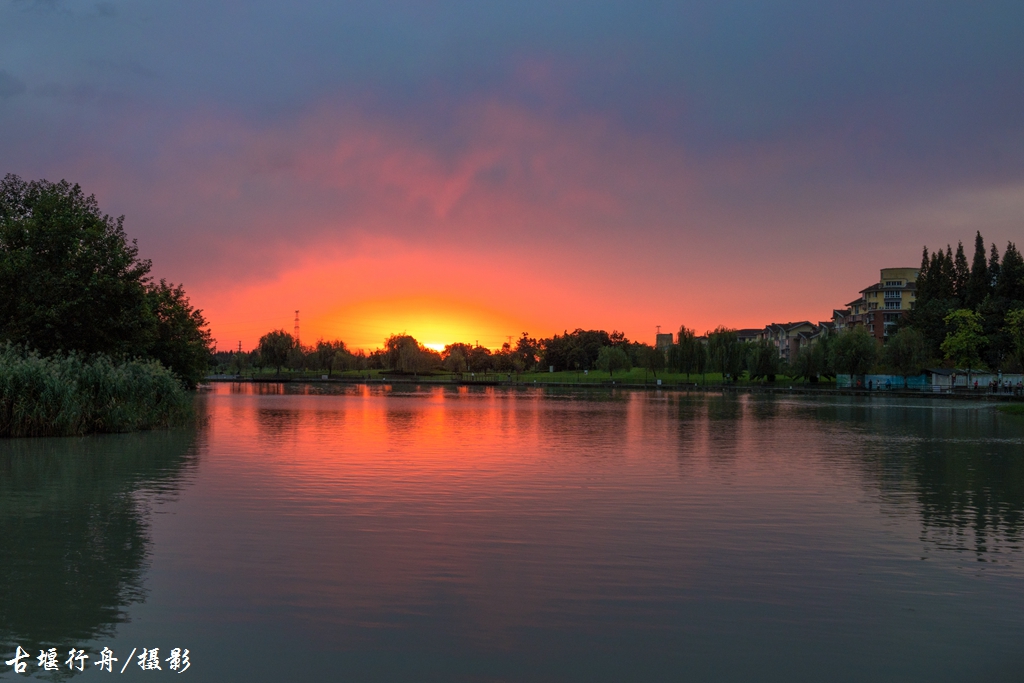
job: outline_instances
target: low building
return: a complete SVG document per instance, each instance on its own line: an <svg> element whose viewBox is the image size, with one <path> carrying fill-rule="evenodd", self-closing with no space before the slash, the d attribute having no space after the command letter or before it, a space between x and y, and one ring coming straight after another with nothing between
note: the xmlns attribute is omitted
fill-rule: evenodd
<svg viewBox="0 0 1024 683"><path fill-rule="evenodd" d="M824 323L816 325L808 321L798 321L800 322L773 323L766 326L761 332L760 338L771 342L778 350L780 358L785 362L794 360L802 347L812 345L828 328Z"/></svg>
<svg viewBox="0 0 1024 683"><path fill-rule="evenodd" d="M743 329L736 330L738 341L741 342L755 342L761 339L764 328L747 328Z"/></svg>

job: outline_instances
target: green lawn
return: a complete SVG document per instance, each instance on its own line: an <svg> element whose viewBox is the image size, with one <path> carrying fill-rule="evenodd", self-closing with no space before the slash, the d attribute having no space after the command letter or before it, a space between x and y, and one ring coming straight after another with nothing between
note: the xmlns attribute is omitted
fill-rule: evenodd
<svg viewBox="0 0 1024 683"><path fill-rule="evenodd" d="M719 385L724 382L721 373L709 373L705 375L674 373L659 371L656 375L639 368L634 368L629 371L620 371L610 374L608 372L592 370L585 374L581 372L569 371L551 373L545 372L522 373L519 380L523 382L591 383L604 384L612 382L634 384L655 384L659 378L663 384L672 385L685 383L698 384ZM773 386L807 384L805 380L793 380L779 375ZM763 384L763 381L751 382L745 375L736 382L741 385Z"/></svg>

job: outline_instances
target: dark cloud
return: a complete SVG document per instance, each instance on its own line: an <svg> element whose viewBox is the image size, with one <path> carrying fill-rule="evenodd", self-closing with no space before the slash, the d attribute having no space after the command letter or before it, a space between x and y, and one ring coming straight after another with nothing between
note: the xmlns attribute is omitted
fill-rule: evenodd
<svg viewBox="0 0 1024 683"><path fill-rule="evenodd" d="M24 82L4 70L0 70L0 99L6 99L14 97L26 91L26 86Z"/></svg>
<svg viewBox="0 0 1024 683"><path fill-rule="evenodd" d="M778 264L803 267L799 249L815 247L816 259L870 243L892 249L954 239L927 237L928 225L977 224L1013 211L990 207L1018 205L1024 168L1024 6L1019 0L966 3L955 0L823 2L819 0L704 0L640 3L527 0L515 3L403 0L288 3L183 0L173 3L64 3L57 0L18 0L0 6L0 61L32 85L32 95L0 110L0 127L19 134L0 137L0 158L21 172L88 183L178 267L205 267L237 248L270 270L282 247L275 235L296 246L348 240L365 224L395 240L489 244L515 232L523 243L557 240L611 244L626 230L639 244L704 244L711 232L739 243L778 244ZM25 92L22 80L0 71L0 97ZM947 213L934 219L919 208L961 195ZM116 21L84 21L81 13L117 17ZM1003 221L991 237L1018 229ZM207 245L197 258L192 243Z"/></svg>

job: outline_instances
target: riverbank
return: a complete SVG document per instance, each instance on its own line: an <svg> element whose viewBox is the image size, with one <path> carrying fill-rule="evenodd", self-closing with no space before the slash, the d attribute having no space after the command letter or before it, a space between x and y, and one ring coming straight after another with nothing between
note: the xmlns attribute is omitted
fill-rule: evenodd
<svg viewBox="0 0 1024 683"><path fill-rule="evenodd" d="M602 390L613 389L629 389L657 391L832 396L886 397L893 398L923 398L941 400L969 400L1010 404L1006 408L1014 409L1024 404L1016 403L1022 397L1011 394L967 391L898 390L845 388L837 387L833 384L821 386L780 383L774 384L708 384L659 382L655 380L644 382L607 380L579 382L524 380L501 378L439 378L383 375L378 377L362 378L345 377L328 379L281 377L242 378L221 376L207 378L206 382L260 384L359 385L372 386L392 385L415 386L479 386L540 387Z"/></svg>

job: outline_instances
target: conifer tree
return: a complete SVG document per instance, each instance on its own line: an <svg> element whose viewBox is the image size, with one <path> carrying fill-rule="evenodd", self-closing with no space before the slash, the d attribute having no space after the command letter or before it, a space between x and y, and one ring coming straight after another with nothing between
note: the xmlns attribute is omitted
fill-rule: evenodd
<svg viewBox="0 0 1024 683"><path fill-rule="evenodd" d="M996 295L1009 302L1018 301L1024 302L1024 260L1013 242L1009 242L1004 253L998 280L996 284Z"/></svg>
<svg viewBox="0 0 1024 683"><path fill-rule="evenodd" d="M991 289L991 280L989 276L984 241L979 231L976 235L975 248L972 264L967 287L966 306L975 311L990 293Z"/></svg>
<svg viewBox="0 0 1024 683"><path fill-rule="evenodd" d="M965 304L968 298L968 287L970 276L970 271L965 254L962 241L960 241L953 262L953 292L955 297L960 301L961 305Z"/></svg>

